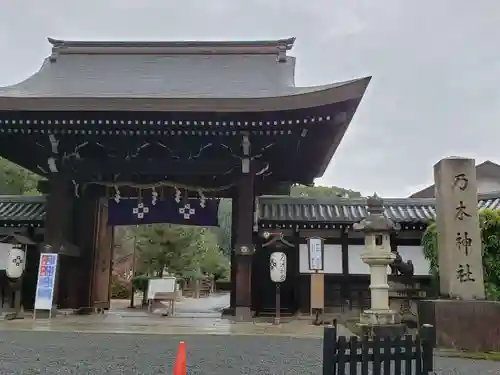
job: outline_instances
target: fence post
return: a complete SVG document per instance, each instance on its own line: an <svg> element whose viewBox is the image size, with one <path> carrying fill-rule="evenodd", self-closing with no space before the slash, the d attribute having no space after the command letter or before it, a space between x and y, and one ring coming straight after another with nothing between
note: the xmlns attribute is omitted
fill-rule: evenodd
<svg viewBox="0 0 500 375"><path fill-rule="evenodd" d="M419 335L422 347L422 367L424 374L428 374L433 372L434 364L433 350L436 344L436 334L435 327L431 325L427 324L423 324L420 330Z"/></svg>
<svg viewBox="0 0 500 375"><path fill-rule="evenodd" d="M337 335L336 324L332 327L324 327L323 344L323 362L322 375L336 375L336 353Z"/></svg>

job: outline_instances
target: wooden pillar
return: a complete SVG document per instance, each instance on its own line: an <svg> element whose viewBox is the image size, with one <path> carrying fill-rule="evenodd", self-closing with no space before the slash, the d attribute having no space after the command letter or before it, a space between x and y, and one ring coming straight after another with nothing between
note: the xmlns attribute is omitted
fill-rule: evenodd
<svg viewBox="0 0 500 375"><path fill-rule="evenodd" d="M251 273L252 257L254 252L253 237L254 211L254 204L255 200L254 191L254 173L246 173L241 176L237 189L236 199L237 203L237 211L232 213L235 217L236 230L235 251L236 279L235 310L236 320L243 321L252 321L251 302Z"/></svg>
<svg viewBox="0 0 500 375"><path fill-rule="evenodd" d="M232 205L231 238L231 249L232 249L230 258L231 264L231 284L230 305L230 309L233 316L235 311L236 303L236 255L235 251L236 247L237 220L238 214L238 208L237 189L234 189L232 196Z"/></svg>
<svg viewBox="0 0 500 375"><path fill-rule="evenodd" d="M349 238L347 228L344 228L341 233L341 243L342 265L342 272L341 293L342 299L345 300L349 299L350 294L349 279Z"/></svg>
<svg viewBox="0 0 500 375"><path fill-rule="evenodd" d="M300 272L300 243L301 239L300 237L298 228L294 228L293 238L295 263L295 267L294 272L295 276L294 288L293 292L294 296L294 313L301 308L301 302L302 298L301 293L301 280L302 280Z"/></svg>
<svg viewBox="0 0 500 375"><path fill-rule="evenodd" d="M78 304L80 308L87 308L92 306L92 282L94 271L94 262L96 229L96 220L98 212L98 198L90 194L85 193L76 201L75 208L75 223L76 227L75 236L75 243L81 250L80 265L77 271L79 280L77 293L78 295Z"/></svg>
<svg viewBox="0 0 500 375"><path fill-rule="evenodd" d="M110 305L110 284L112 264L113 242L113 228L107 225L108 217L108 202L106 198L100 198L98 206L97 222L94 247L95 251L93 266L92 289L92 297L91 306L95 308L109 309Z"/></svg>
<svg viewBox="0 0 500 375"><path fill-rule="evenodd" d="M45 245L44 252L60 253L61 247L66 240L71 242L73 234L73 196L70 182L57 175L50 178L50 192L48 196L47 202L44 239ZM60 283L64 273L61 269L61 261L59 260L55 277L54 292L54 308L58 307L59 303L62 299L60 293Z"/></svg>

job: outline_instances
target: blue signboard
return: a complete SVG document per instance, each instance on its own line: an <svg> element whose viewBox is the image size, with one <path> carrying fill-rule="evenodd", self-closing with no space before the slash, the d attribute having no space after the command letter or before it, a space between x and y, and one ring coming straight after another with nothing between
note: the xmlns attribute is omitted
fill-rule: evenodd
<svg viewBox="0 0 500 375"><path fill-rule="evenodd" d="M57 265L57 254L49 253L42 253L40 256L40 262L38 274L34 310L51 310L52 308L54 293L55 278Z"/></svg>

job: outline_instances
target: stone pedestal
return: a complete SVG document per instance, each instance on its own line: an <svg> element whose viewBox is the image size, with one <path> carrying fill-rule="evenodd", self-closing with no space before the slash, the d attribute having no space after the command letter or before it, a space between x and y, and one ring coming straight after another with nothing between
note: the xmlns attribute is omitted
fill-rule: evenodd
<svg viewBox="0 0 500 375"><path fill-rule="evenodd" d="M499 337L500 329L500 302L496 301L487 301L443 300L423 300L418 302L418 315L419 325L430 324L436 328L436 344L438 348L445 348L477 352L500 351L500 341Z"/></svg>
<svg viewBox="0 0 500 375"><path fill-rule="evenodd" d="M381 251L377 249L371 249L361 255L362 261L370 266L370 286L369 286L371 297L371 310L375 311L379 310L384 311L389 310L389 288L387 276L387 267L395 260L395 255L389 251Z"/></svg>
<svg viewBox="0 0 500 375"><path fill-rule="evenodd" d="M362 254L362 260L370 266L370 281L371 303L371 308L360 313L360 327L363 333L372 336L386 336L395 337L405 335L406 327L401 321L399 313L389 308L389 287L387 277L387 266L393 262L395 256L389 251L382 252L380 251L373 251Z"/></svg>
<svg viewBox="0 0 500 375"><path fill-rule="evenodd" d="M384 216L383 200L376 196L369 198L367 203L369 216L360 223L354 225L354 229L365 233L365 252L361 254L362 261L370 267L370 281L371 307L360 314L360 328L366 333L370 335L395 336L399 336L405 333L404 325L400 324L400 318L398 313L390 309L389 302L389 290L387 270L389 265L394 262L396 255L391 251L390 240L390 233L400 227Z"/></svg>

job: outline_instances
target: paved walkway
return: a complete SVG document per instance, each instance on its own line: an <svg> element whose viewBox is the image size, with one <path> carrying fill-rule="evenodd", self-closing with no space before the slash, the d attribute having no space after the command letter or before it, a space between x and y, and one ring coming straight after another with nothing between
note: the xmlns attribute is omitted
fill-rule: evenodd
<svg viewBox="0 0 500 375"><path fill-rule="evenodd" d="M210 296L196 299L194 298L183 298L175 304L175 315L179 317L220 317L222 309L230 305L230 297L229 293L218 293ZM145 314L145 310L140 308L134 309L129 309L129 300L111 300L111 306L110 313L129 315L133 312ZM138 299L135 305L140 306L140 299Z"/></svg>
<svg viewBox="0 0 500 375"><path fill-rule="evenodd" d="M311 325L311 320L293 320L277 326L270 323L237 323L229 319L221 317L221 309L229 304L229 294L217 294L209 297L197 299L184 299L176 305L176 312L174 317L164 317L159 314L149 314L143 309L128 309L128 301L113 301L110 311L101 315L80 316L76 315L58 316L50 320L25 318L21 320L5 321L0 321L0 330L44 331L55 332L115 333L142 334L185 335L198 335L202 334L221 335L268 335L298 337L321 338L323 333L323 327ZM339 325L339 334L349 336L353 334L346 328Z"/></svg>
<svg viewBox="0 0 500 375"><path fill-rule="evenodd" d="M59 332L113 333L176 335L197 335L201 334L222 335L268 335L318 338L322 337L323 328L314 326L308 321L296 320L276 326L269 323L236 323L228 319L219 318L209 316L193 317L162 317L152 316L142 312L133 312L124 315L112 313L102 315L82 316L59 316L50 320L36 320L28 319L0 322L0 330L46 331ZM341 329L340 335L349 335L349 331Z"/></svg>

